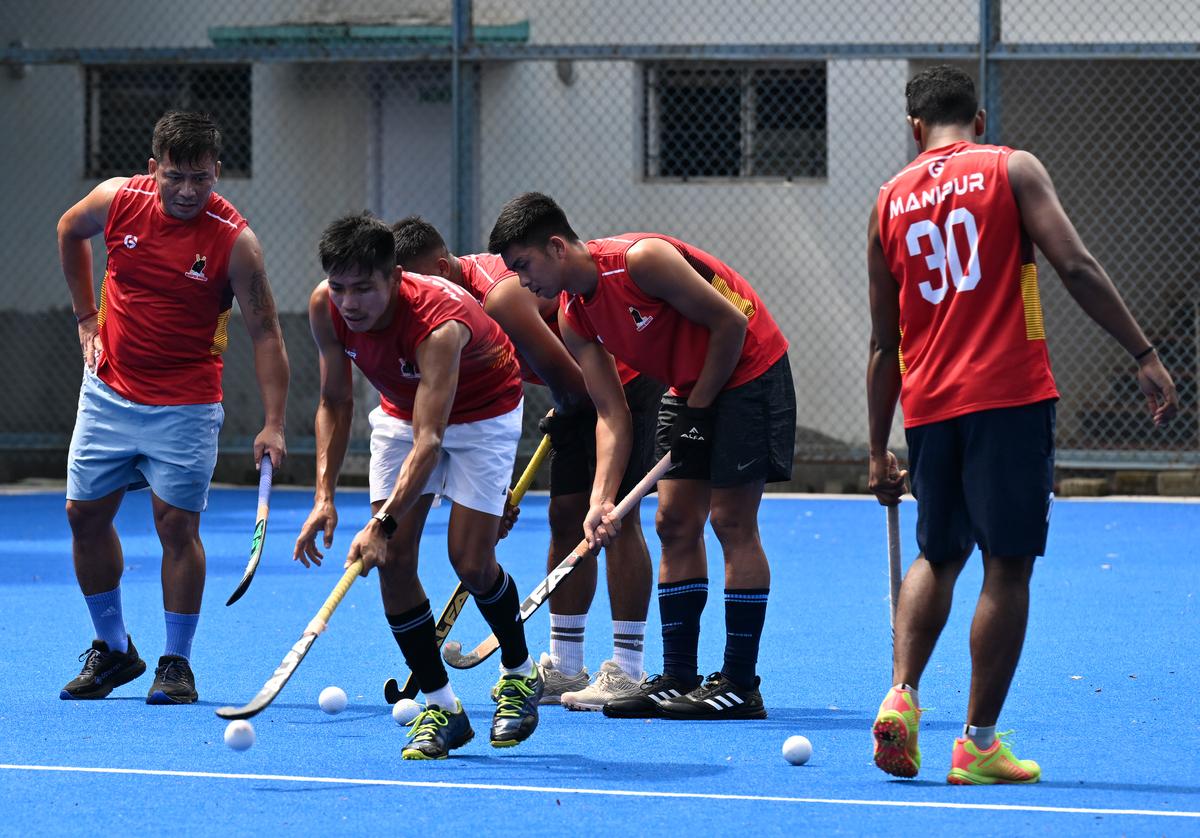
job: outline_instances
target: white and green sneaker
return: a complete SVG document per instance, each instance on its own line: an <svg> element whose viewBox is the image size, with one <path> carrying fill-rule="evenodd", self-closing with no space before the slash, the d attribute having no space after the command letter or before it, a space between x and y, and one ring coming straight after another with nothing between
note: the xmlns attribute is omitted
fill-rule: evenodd
<svg viewBox="0 0 1200 838"><path fill-rule="evenodd" d="M644 672L636 679L629 676L612 659L603 663L594 681L578 691L562 693L561 704L571 710L592 711L600 711L612 700L640 695L640 680L646 677Z"/></svg>
<svg viewBox="0 0 1200 838"><path fill-rule="evenodd" d="M544 691L539 703L544 705L559 704L562 695L568 692L581 690L587 686L590 679L588 670L585 666L575 675L567 675L554 667L553 660L548 653L543 652L540 657L539 664L545 684Z"/></svg>

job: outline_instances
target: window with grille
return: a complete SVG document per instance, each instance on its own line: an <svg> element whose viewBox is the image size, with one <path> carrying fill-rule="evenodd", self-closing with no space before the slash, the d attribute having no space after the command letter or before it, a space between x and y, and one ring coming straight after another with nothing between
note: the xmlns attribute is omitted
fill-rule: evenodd
<svg viewBox="0 0 1200 838"><path fill-rule="evenodd" d="M159 117L167 110L190 110L208 112L217 123L223 137L222 176L250 177L252 166L251 117L251 68L247 65L207 66L166 65L146 66L92 66L87 68L86 146L86 172L89 177L123 176L143 172L150 156L153 128Z"/></svg>
<svg viewBox="0 0 1200 838"><path fill-rule="evenodd" d="M706 178L735 179L764 179L825 178L827 173L827 88L825 63L805 63L778 65L649 64L644 67L644 173L647 178L678 180Z"/></svg>

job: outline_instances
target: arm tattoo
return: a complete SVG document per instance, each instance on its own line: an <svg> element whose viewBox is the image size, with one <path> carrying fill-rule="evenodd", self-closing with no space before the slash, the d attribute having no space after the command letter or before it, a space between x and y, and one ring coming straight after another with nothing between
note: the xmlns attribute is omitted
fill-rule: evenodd
<svg viewBox="0 0 1200 838"><path fill-rule="evenodd" d="M249 295L254 315L261 317L260 324L265 331L276 331L278 327L274 301L267 280L265 270L257 269L251 274L250 281Z"/></svg>

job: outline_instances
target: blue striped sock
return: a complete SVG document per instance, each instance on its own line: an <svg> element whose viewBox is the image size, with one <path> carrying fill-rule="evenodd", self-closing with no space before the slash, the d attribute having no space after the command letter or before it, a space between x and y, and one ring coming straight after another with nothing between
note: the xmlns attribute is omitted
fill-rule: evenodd
<svg viewBox="0 0 1200 838"><path fill-rule="evenodd" d="M123 617L120 585L110 591L85 597L97 637L107 645L109 650L123 653L128 650L128 639Z"/></svg>
<svg viewBox="0 0 1200 838"><path fill-rule="evenodd" d="M659 584L658 594L663 640L664 673L690 682L696 678L698 662L697 657L701 615L706 603L708 594L708 578L696 578L675 582Z"/></svg>
<svg viewBox="0 0 1200 838"><path fill-rule="evenodd" d="M198 622L199 614L186 614L164 611L166 627L166 646L164 654L190 658L192 642Z"/></svg>
<svg viewBox="0 0 1200 838"><path fill-rule="evenodd" d="M754 685L755 673L760 641L764 625L769 589L725 589L726 630L727 634L722 674L740 686L749 687Z"/></svg>

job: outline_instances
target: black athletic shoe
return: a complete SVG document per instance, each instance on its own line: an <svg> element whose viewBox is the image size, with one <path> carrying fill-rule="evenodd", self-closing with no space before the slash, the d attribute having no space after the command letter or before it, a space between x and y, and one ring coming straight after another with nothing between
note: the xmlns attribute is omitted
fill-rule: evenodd
<svg viewBox="0 0 1200 838"><path fill-rule="evenodd" d="M492 697L497 705L493 718L490 735L491 746L498 748L512 747L527 739L538 726L538 705L544 691L545 683L538 666L534 664L532 673L528 678L517 675L502 675L492 691Z"/></svg>
<svg viewBox="0 0 1200 838"><path fill-rule="evenodd" d="M686 681L673 675L655 675L643 680L639 687L640 693L635 696L617 698L603 706L604 715L615 718L664 718L660 708L663 701L680 697L699 685L700 681L698 675L694 680Z"/></svg>
<svg viewBox="0 0 1200 838"><path fill-rule="evenodd" d="M756 675L753 686L748 688L739 686L719 672L710 675L704 683L683 696L664 701L661 706L663 717L673 719L716 720L729 719L766 719L767 713L758 687L760 680Z"/></svg>
<svg viewBox="0 0 1200 838"><path fill-rule="evenodd" d="M188 704L196 702L198 698L193 674L187 659L181 656L163 655L159 660L155 673L155 678L147 696L146 703L155 705Z"/></svg>
<svg viewBox="0 0 1200 838"><path fill-rule="evenodd" d="M465 710L459 701L456 712L445 711L436 705L430 705L409 723L409 741L402 750L402 758L406 760L440 760L448 757L450 751L464 746L473 739L474 733Z"/></svg>
<svg viewBox="0 0 1200 838"><path fill-rule="evenodd" d="M112 652L104 641L94 640L90 648L78 657L84 664L80 673L60 691L60 699L67 700L101 699L109 695L113 689L137 678L146 671L146 663L140 658L131 638L127 637L128 647L126 653Z"/></svg>

